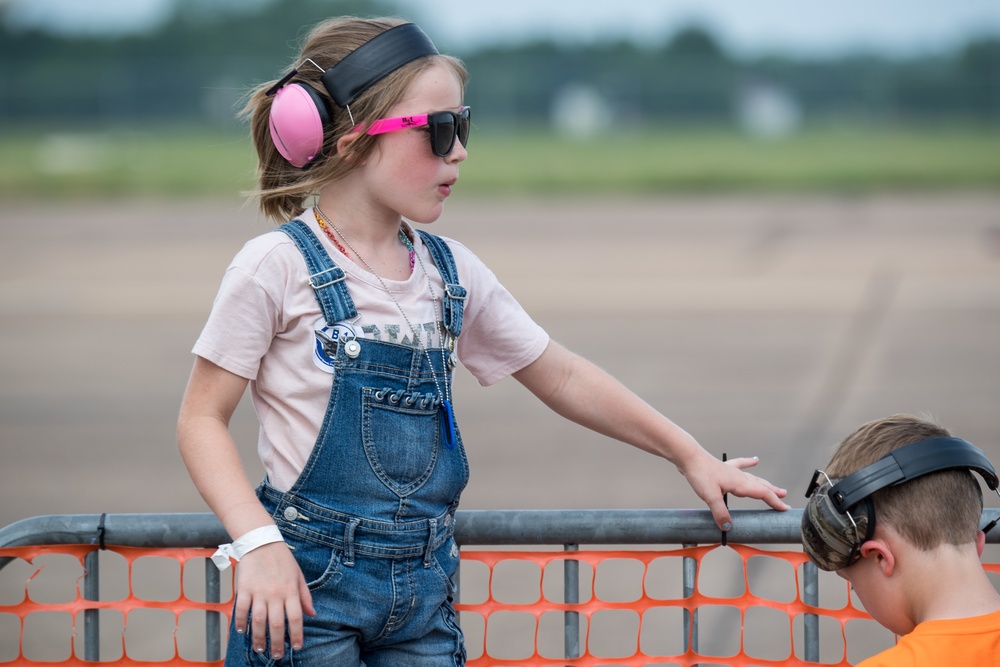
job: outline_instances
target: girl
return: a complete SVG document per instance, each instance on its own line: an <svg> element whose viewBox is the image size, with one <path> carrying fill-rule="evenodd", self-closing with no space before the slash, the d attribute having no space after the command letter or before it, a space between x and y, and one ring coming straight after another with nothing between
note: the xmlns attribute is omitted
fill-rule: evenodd
<svg viewBox="0 0 1000 667"><path fill-rule="evenodd" d="M469 473L463 443L451 408L452 372L458 358L484 386L511 375L563 417L672 461L709 507L722 530L731 528L724 493L760 499L775 509L786 509L784 491L744 471L757 459L715 460L689 435L595 366L550 340L475 255L459 243L415 230L412 223L434 223L457 181L470 130L470 109L462 104L466 70L458 60L440 54L415 24L346 18L320 23L307 37L296 67L273 85L256 90L247 107L259 160L259 203L264 214L286 224L247 243L228 268L207 323L194 348L196 359L179 417L178 446L196 486L235 541L219 548L218 562L240 561L226 664L296 658L303 665L464 665L464 645L452 606L452 579L458 562L452 520ZM260 424L259 450L267 477L255 490L245 474L227 425L248 383Z"/></svg>

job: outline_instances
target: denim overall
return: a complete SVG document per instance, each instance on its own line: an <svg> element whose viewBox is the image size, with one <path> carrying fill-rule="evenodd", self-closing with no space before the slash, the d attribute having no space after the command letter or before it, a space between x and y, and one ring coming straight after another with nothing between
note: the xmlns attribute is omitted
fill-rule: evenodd
<svg viewBox="0 0 1000 667"><path fill-rule="evenodd" d="M293 653L286 638L281 665L396 667L408 665L459 666L465 663L464 641L452 604L459 552L453 538L455 510L468 479L468 463L457 427L449 443L438 387L445 388L450 350L422 348L362 338L358 354L349 357L346 342L327 341L326 353L335 361L330 398L317 440L300 477L286 494L263 482L257 492L295 555L311 591L317 616L305 618L304 648ZM330 258L314 234L299 220L279 227L295 241L307 263L313 287L328 327L357 316L345 283L345 273ZM443 306L444 325L454 338L460 334L465 290L459 285L452 253L440 238L420 232L446 285ZM273 664L270 647L256 655L249 637L231 631L227 657L228 664Z"/></svg>

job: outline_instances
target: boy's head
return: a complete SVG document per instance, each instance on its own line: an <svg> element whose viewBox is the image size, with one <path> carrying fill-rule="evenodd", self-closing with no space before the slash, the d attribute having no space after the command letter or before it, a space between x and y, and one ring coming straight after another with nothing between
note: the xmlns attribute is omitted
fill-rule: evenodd
<svg viewBox="0 0 1000 667"><path fill-rule="evenodd" d="M803 544L810 557L822 570L840 570L858 559L860 545L872 537L876 524L890 528L920 550L930 550L941 544L959 545L976 542L983 505L979 484L969 469L982 473L992 488L996 488L996 473L981 451L965 441L951 437L947 430L932 422L907 415L896 415L864 424L840 443L826 468L817 472L807 494L810 501L803 516L802 529ZM896 454L892 453L909 445L916 445Z"/></svg>

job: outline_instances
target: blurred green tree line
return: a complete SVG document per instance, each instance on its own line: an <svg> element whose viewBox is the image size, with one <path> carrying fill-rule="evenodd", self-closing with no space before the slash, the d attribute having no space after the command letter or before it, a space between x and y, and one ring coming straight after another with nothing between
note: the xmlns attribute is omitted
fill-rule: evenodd
<svg viewBox="0 0 1000 667"><path fill-rule="evenodd" d="M553 122L583 131L598 126L655 125L661 123L745 124L766 134L808 121L973 123L1000 128L1000 38L985 38L967 43L951 53L899 59L862 54L825 60L805 60L783 55L739 59L726 52L709 31L693 25L665 38L660 46L642 46L626 41L580 44L541 42L458 51L439 43L442 49L464 58L472 74L466 101L476 109L477 121L498 125ZM253 84L277 78L289 67L306 26L331 15L398 15L421 23L421 17L394 3L357 0L300 0L276 3L208 3L179 0L171 19L147 34L112 37L71 37L13 27L0 10L0 120L5 126L60 123L87 127L158 122L232 124L241 98Z"/></svg>

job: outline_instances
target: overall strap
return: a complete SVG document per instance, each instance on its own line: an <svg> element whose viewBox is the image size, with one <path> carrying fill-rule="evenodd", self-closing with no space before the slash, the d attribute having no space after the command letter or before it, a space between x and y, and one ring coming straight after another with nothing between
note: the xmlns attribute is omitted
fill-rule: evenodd
<svg viewBox="0 0 1000 667"><path fill-rule="evenodd" d="M296 244L306 262L310 275L308 281L319 303L327 324L330 328L337 322L354 319L358 314L345 282L346 275L342 268L335 264L318 239L305 223L296 219L277 227L279 231L286 233Z"/></svg>
<svg viewBox="0 0 1000 667"><path fill-rule="evenodd" d="M467 290L459 284L458 273L453 254L447 245L440 237L420 230L416 230L420 235L443 279L445 286L443 302L443 312L444 326L456 339L461 332L464 306L464 302L467 297Z"/></svg>

